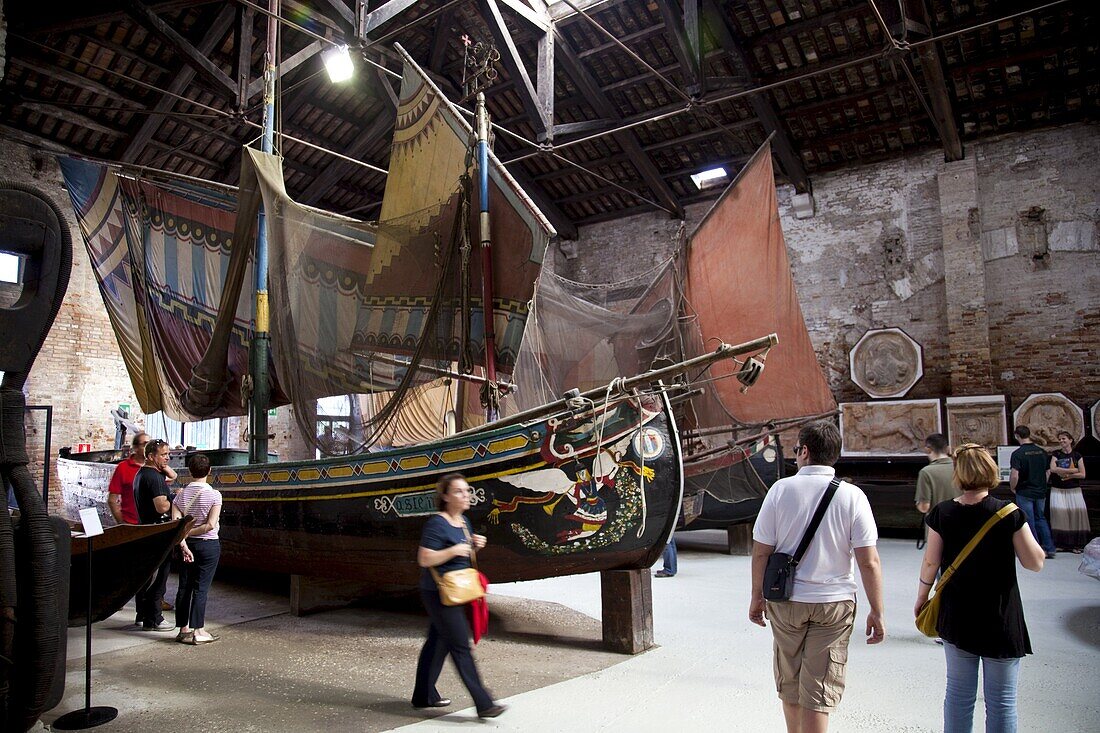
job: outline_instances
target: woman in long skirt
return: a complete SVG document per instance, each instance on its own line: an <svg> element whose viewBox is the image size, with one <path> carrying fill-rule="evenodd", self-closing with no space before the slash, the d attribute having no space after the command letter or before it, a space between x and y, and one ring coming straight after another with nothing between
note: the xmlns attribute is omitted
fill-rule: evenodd
<svg viewBox="0 0 1100 733"><path fill-rule="evenodd" d="M1050 522L1054 543L1059 550L1080 554L1090 538L1090 525L1087 510L1080 487L1080 481L1086 478L1085 462L1081 454L1075 450L1073 436L1065 431L1059 431L1058 438L1061 447L1052 453L1050 467Z"/></svg>

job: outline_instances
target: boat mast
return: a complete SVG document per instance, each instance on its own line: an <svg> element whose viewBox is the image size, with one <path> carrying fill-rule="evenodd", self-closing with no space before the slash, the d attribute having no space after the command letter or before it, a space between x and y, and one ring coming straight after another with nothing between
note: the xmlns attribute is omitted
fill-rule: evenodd
<svg viewBox="0 0 1100 733"><path fill-rule="evenodd" d="M480 246L482 269L482 289L485 365L487 383L486 388L486 420L493 423L498 417L498 405L493 392L496 386L494 309L493 304L493 274L490 232L488 144L489 120L484 91L478 91L476 99L477 151L480 213L479 214Z"/></svg>
<svg viewBox="0 0 1100 733"><path fill-rule="evenodd" d="M268 245L265 222L265 214L261 203L258 224L255 264L255 329L251 343L250 356L250 370L252 389L250 403L251 427L249 439L249 463L262 463L267 461L268 451L268 409L270 402L269 362L270 344L268 297ZM279 0L269 0L268 5L269 12L268 19L264 77L264 111L261 150L266 153L273 152L273 142L276 68L277 60L277 39Z"/></svg>

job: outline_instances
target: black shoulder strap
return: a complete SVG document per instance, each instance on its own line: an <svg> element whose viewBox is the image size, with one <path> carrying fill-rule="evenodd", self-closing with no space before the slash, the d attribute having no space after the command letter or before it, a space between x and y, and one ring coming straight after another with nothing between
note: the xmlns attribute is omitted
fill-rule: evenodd
<svg viewBox="0 0 1100 733"><path fill-rule="evenodd" d="M814 515L802 538L802 539L793 557L794 564L798 564L807 550L810 543L829 505L839 486L840 482L839 478L834 477L830 482L821 499L817 507Z"/></svg>

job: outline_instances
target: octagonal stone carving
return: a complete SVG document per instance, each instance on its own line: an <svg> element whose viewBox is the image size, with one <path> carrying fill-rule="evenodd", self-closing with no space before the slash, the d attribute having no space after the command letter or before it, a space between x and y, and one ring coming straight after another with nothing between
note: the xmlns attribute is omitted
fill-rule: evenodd
<svg viewBox="0 0 1100 733"><path fill-rule="evenodd" d="M871 329L863 335L850 352L850 370L852 381L872 398L902 398L923 376L922 349L920 345L899 328Z"/></svg>
<svg viewBox="0 0 1100 733"><path fill-rule="evenodd" d="M1057 431L1066 430L1074 436L1075 441L1083 437L1085 429L1084 414L1082 409L1061 393L1037 393L1029 396L1015 411L1013 417L1015 426L1025 425L1031 429L1031 440L1045 449L1052 450L1058 446Z"/></svg>

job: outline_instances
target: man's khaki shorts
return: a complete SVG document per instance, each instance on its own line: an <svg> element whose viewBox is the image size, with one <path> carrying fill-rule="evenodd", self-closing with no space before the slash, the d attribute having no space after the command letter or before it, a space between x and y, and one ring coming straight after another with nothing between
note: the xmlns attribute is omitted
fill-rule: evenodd
<svg viewBox="0 0 1100 733"><path fill-rule="evenodd" d="M804 708L828 713L839 703L844 690L849 638L852 634L856 605L852 600L825 603L767 602L767 613L774 637L774 674L779 697L785 702L799 705Z"/></svg>

